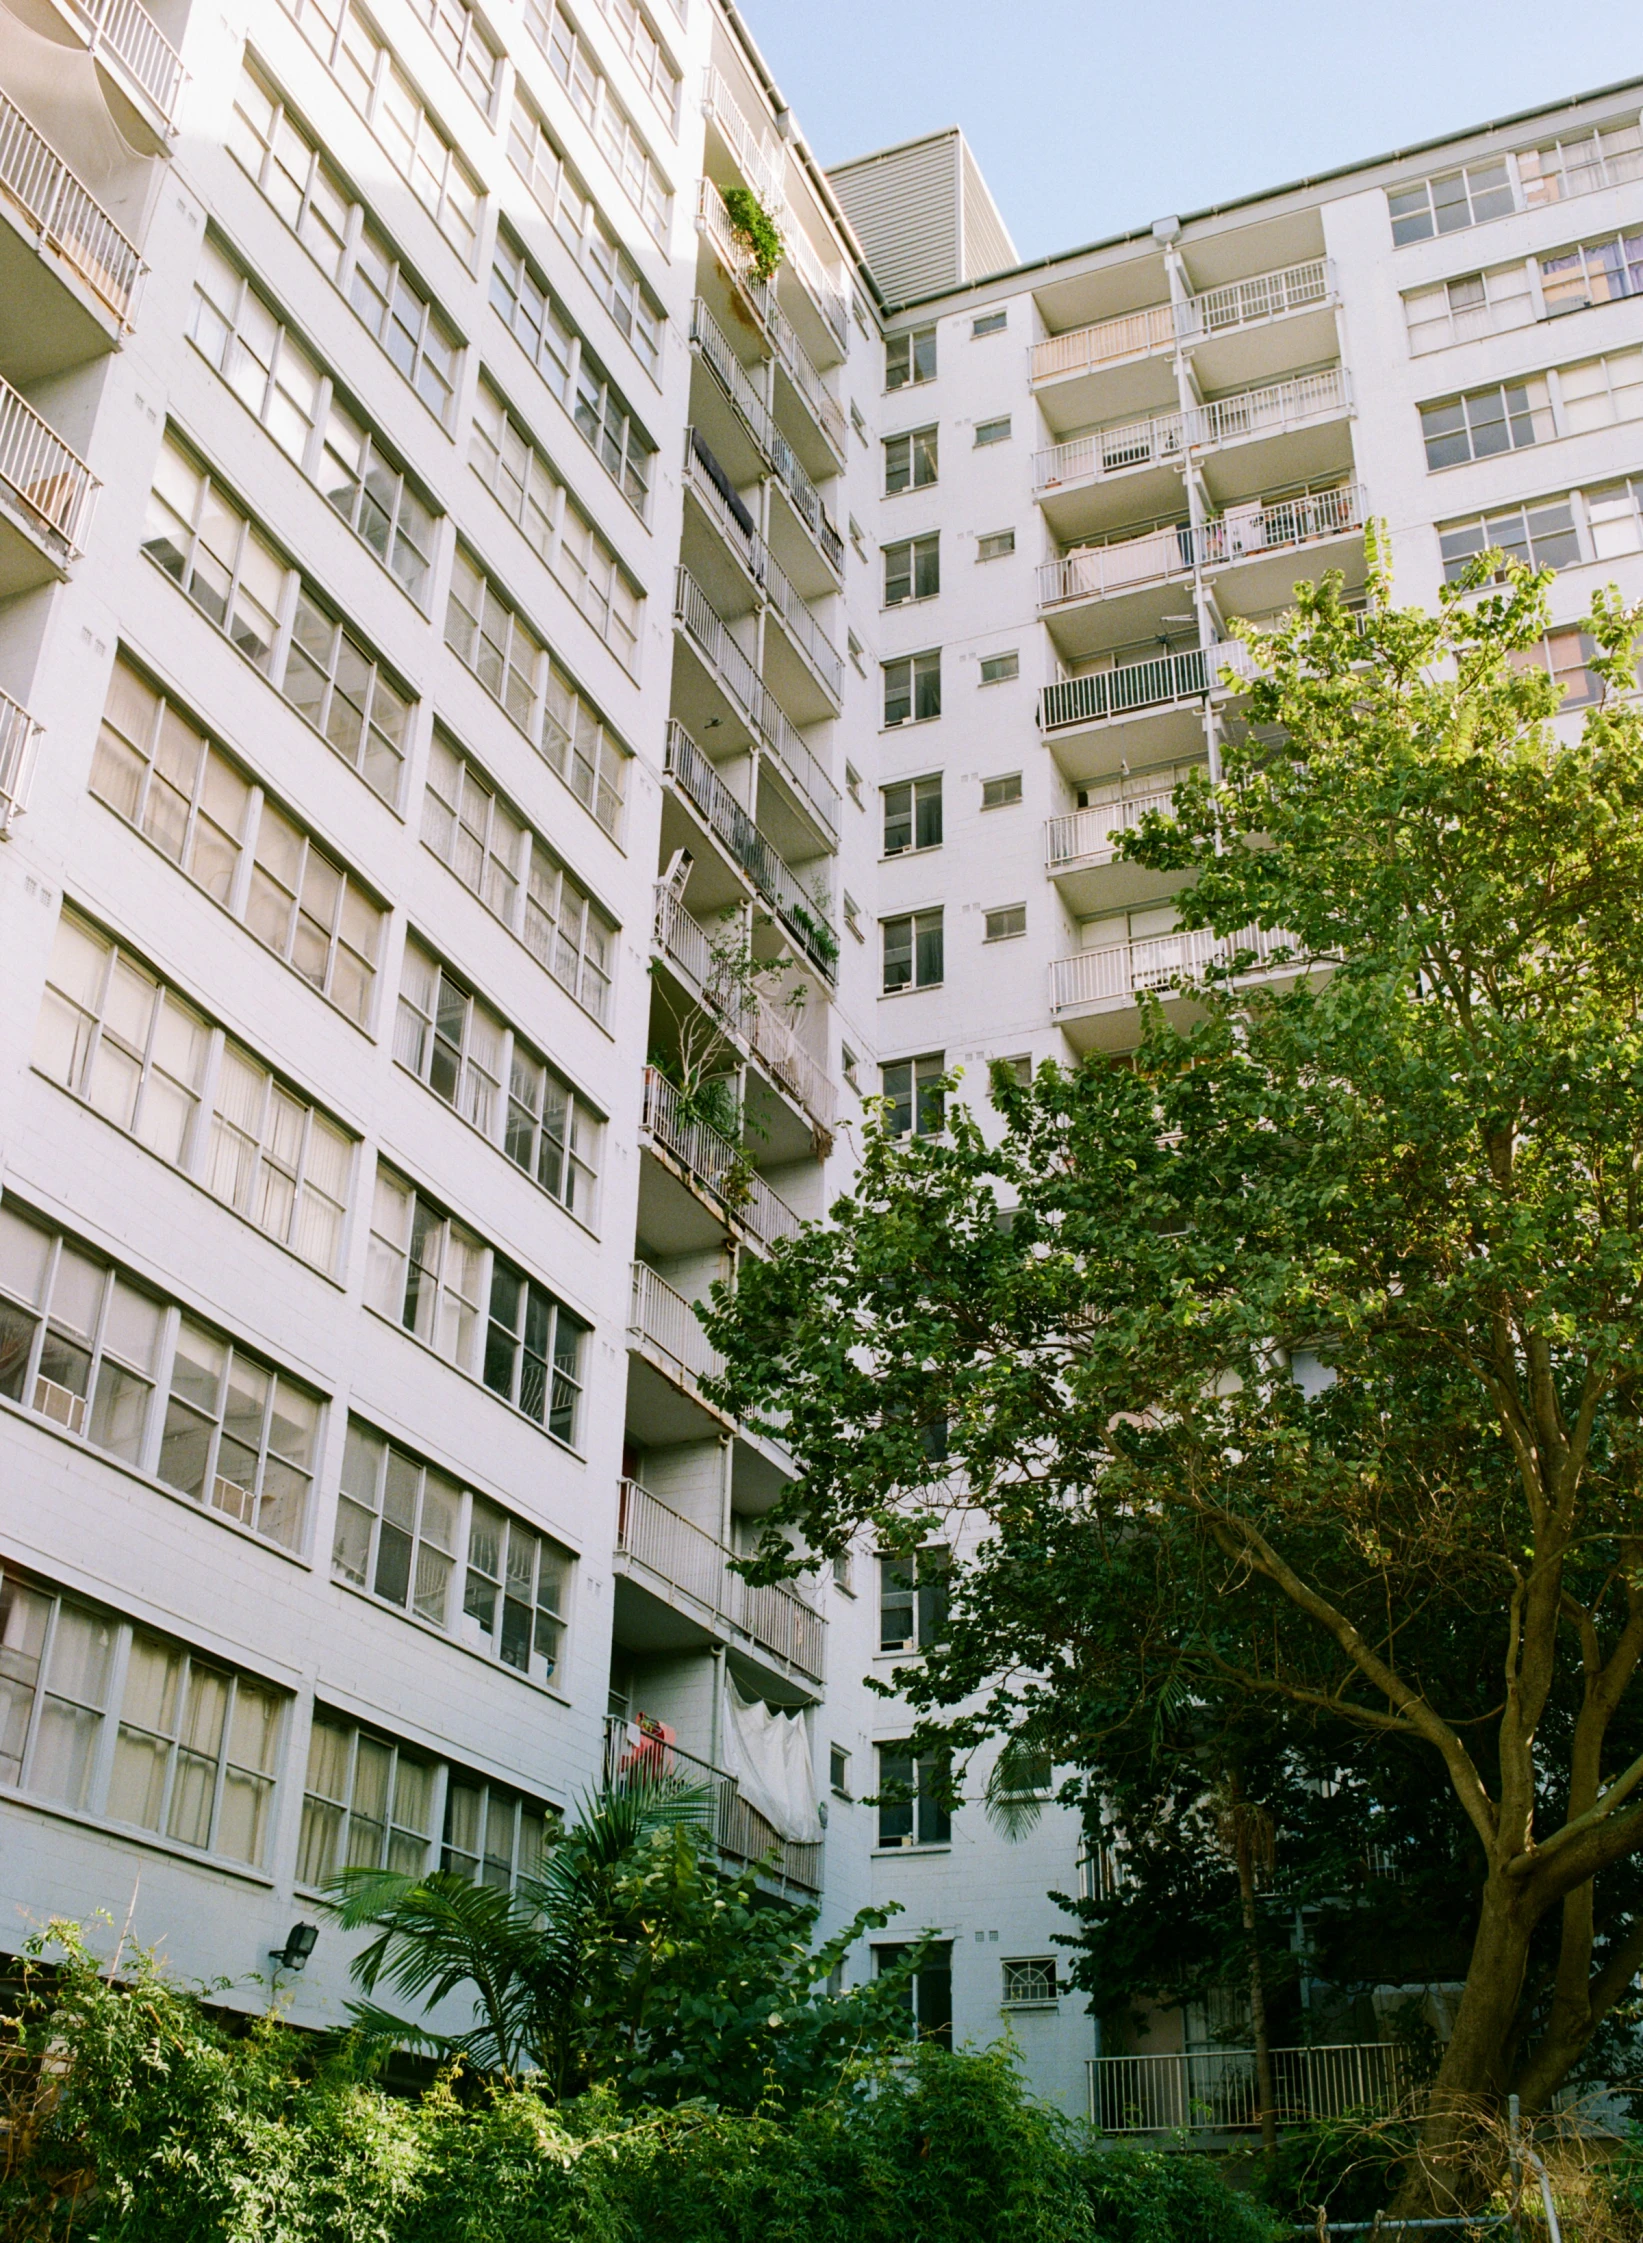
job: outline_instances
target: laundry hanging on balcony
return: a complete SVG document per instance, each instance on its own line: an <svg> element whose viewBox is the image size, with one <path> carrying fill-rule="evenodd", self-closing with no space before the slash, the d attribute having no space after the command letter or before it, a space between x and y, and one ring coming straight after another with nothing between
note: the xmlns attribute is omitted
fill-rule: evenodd
<svg viewBox="0 0 1643 2243"><path fill-rule="evenodd" d="M785 1841L809 1845L821 1841L822 1829L808 1739L802 1710L787 1712L757 1700L744 1699L732 1680L725 1685L724 1764L745 1799Z"/></svg>

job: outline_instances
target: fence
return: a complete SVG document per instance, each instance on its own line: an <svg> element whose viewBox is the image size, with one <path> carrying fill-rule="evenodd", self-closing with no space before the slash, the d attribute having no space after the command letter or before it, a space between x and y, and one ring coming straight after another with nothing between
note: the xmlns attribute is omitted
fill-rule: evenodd
<svg viewBox="0 0 1643 2243"><path fill-rule="evenodd" d="M1239 2049L1180 2054L1088 2058L1090 2122L1105 2134L1253 2130L1261 2118L1253 2049ZM1349 2109L1393 2107L1405 2088L1402 2050L1386 2042L1272 2049L1273 2102L1281 2125L1339 2116Z"/></svg>
<svg viewBox="0 0 1643 2243"><path fill-rule="evenodd" d="M33 526L62 564L77 556L93 490L97 487L89 469L10 385L0 378L0 479L22 504Z"/></svg>
<svg viewBox="0 0 1643 2243"><path fill-rule="evenodd" d="M37 728L27 710L9 696L0 691L0 840L8 836L12 822L26 807Z"/></svg>
<svg viewBox="0 0 1643 2243"><path fill-rule="evenodd" d="M712 1535L674 1511L633 1480L620 1482L618 1549L669 1583L685 1592L760 1645L816 1680L822 1679L826 1621L800 1597L782 1584L751 1584L730 1569L731 1552Z"/></svg>
<svg viewBox="0 0 1643 2243"><path fill-rule="evenodd" d="M730 1216L767 1245L782 1237L797 1237L800 1227L799 1219L757 1173L746 1166L741 1152L714 1127L683 1114L678 1090L653 1068L645 1069L642 1126L706 1188Z"/></svg>
<svg viewBox="0 0 1643 2243"><path fill-rule="evenodd" d="M813 961L831 981L836 975L837 943L823 909L810 898L707 758L676 720L670 720L665 741L664 768L677 782L732 857L762 893Z"/></svg>
<svg viewBox="0 0 1643 2243"><path fill-rule="evenodd" d="M152 100L169 126L184 77L180 57L139 0L74 0L75 10L93 31L95 41L117 57Z"/></svg>
<svg viewBox="0 0 1643 2243"><path fill-rule="evenodd" d="M1211 963L1225 966L1239 953L1252 954L1250 970L1259 970L1279 951L1294 951L1295 937L1282 931L1246 928L1229 937L1218 937L1209 930L1184 931L1083 951L1051 965L1051 1011L1059 1015L1099 1003L1164 989L1199 976Z"/></svg>
<svg viewBox="0 0 1643 2243"><path fill-rule="evenodd" d="M19 209L43 243L61 254L123 326L128 324L141 263L137 249L12 101L0 93L0 189Z"/></svg>

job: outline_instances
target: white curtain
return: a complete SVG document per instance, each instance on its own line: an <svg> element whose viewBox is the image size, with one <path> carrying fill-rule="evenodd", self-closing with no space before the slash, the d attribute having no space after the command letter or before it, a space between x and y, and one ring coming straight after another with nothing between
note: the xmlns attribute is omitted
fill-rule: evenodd
<svg viewBox="0 0 1643 2243"><path fill-rule="evenodd" d="M744 1798L785 1841L816 1844L823 1835L803 1711L786 1712L758 1700L744 1699L733 1681L727 1679L725 1694L724 1757L727 1772L734 1778Z"/></svg>

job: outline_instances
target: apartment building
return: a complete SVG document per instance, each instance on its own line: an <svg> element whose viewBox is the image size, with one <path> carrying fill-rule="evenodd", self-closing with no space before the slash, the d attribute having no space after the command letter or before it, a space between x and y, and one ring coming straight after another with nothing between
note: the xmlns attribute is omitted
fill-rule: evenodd
<svg viewBox="0 0 1643 2243"><path fill-rule="evenodd" d="M727 0L227 0L0 0L0 1946L48 1915L103 1911L251 2006L337 1867L446 1865L507 1884L601 1773L666 1764L713 1786L719 1849L836 1923L871 1899L905 1912L850 1968L870 1972L913 1930L940 1935L914 1997L925 2030L1018 2039L1039 2090L1083 2109L1095 2029L1066 1984L1054 1893L1099 1872L1056 1807L1017 1845L908 1757L908 1717L867 1689L940 1633L944 1553L854 1559L792 1588L749 1589L732 1570L794 1465L706 1398L714 1361L691 1305L825 1207L850 1176L865 1096L932 1130L944 1070L1125 1048L1136 1000L1202 944L1173 934L1169 893L1112 860L1110 834L1239 722L1232 617L1276 612L1297 575L1360 564L1366 515L1389 520L1400 587L1419 597L1491 540L1554 563L1565 624L1609 575L1640 589L1643 225L1638 85L1022 268L961 135L946 132L824 174ZM334 2022L348 1996L348 1941L326 1924L282 1990L298 2023ZM1546 648L1576 707L1591 689L1574 631ZM781 238L762 254L750 195Z"/></svg>

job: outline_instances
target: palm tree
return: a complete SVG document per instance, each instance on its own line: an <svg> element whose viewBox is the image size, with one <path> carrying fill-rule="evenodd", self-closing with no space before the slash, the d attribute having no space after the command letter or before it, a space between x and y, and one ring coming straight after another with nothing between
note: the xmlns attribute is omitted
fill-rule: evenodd
<svg viewBox="0 0 1643 2243"><path fill-rule="evenodd" d="M556 2098L577 2085L578 2010L598 1944L614 1927L620 1877L663 1838L710 1831L714 1790L634 1769L580 1801L576 1823L552 1840L542 1868L509 1891L473 1882L457 1872L437 1871L417 1877L373 1869L348 1869L333 1880L330 1908L345 1929L374 1927L378 1935L354 1960L351 1972L368 1997L385 1985L428 2011L464 1987L471 1988L476 2022L467 2032L443 2033L393 2014L370 1999L349 2004L349 2015L366 2044L379 2048L412 2047L510 2078L533 2072Z"/></svg>

